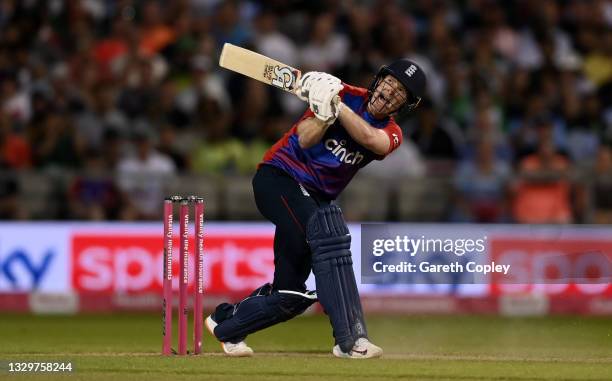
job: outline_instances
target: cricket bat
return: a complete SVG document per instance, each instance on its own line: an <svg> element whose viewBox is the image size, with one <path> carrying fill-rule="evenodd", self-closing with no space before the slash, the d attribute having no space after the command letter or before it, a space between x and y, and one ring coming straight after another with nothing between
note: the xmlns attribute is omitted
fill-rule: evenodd
<svg viewBox="0 0 612 381"><path fill-rule="evenodd" d="M295 94L298 82L301 76L301 71L297 69L275 60L255 52L229 43L225 43L222 50L219 62L220 66L251 78L279 88L285 91Z"/></svg>

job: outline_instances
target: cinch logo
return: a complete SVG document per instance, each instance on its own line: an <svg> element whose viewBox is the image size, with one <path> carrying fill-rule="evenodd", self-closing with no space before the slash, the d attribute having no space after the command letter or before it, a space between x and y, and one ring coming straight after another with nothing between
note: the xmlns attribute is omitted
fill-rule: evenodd
<svg viewBox="0 0 612 381"><path fill-rule="evenodd" d="M346 146L346 140L342 140L339 142L335 139L330 139L325 140L325 148L330 151L342 162L348 164L354 165L358 164L363 161L364 157L359 151L351 152L347 150Z"/></svg>
<svg viewBox="0 0 612 381"><path fill-rule="evenodd" d="M410 78L417 70L417 67L414 65L412 65L406 69L405 72Z"/></svg>

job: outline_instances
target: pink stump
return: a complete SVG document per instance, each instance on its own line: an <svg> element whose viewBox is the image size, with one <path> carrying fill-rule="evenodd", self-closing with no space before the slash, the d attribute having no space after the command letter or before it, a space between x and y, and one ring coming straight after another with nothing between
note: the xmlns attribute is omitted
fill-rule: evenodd
<svg viewBox="0 0 612 381"><path fill-rule="evenodd" d="M197 198L195 205L195 232L196 242L195 265L196 282L195 287L194 310L194 353L199 355L202 351L202 332L203 322L202 307L204 283L203 274L204 246L204 234L203 230L204 216L204 202L202 198Z"/></svg>
<svg viewBox="0 0 612 381"><path fill-rule="evenodd" d="M188 277L189 227L189 205L187 200L182 200L180 204L180 258L179 291L179 301L178 352L181 355L187 355L187 326L188 314L187 299Z"/></svg>
<svg viewBox="0 0 612 381"><path fill-rule="evenodd" d="M171 348L172 342L172 268L173 246L173 201L167 198L164 202L164 240L163 273L163 304L162 308L163 320L163 336L162 355L170 355L172 352Z"/></svg>

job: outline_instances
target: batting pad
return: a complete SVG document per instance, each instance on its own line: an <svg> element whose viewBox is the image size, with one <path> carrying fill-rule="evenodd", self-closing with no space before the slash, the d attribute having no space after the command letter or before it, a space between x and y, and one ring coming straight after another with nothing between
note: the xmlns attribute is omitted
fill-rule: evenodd
<svg viewBox="0 0 612 381"><path fill-rule="evenodd" d="M344 353L349 353L357 339L361 337L368 337L352 265L352 261L350 249L351 237L340 208L334 204L319 209L310 219L307 226L306 236L312 252L313 268L319 301L323 307L331 322L336 342Z"/></svg>

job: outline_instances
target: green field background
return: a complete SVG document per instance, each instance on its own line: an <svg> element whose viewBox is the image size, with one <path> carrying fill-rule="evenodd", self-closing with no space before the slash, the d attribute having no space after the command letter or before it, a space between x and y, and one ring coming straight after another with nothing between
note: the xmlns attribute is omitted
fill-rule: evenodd
<svg viewBox="0 0 612 381"><path fill-rule="evenodd" d="M247 343L257 352L254 358L228 358L223 356L218 343L205 333L204 344L205 354L200 356L166 357L159 355L161 347L161 314L140 314L57 316L6 315L0 315L0 360L6 368L6 361L72 361L74 369L73 374L17 375L1 370L0 379L9 380L31 379L112 380L278 380L348 379L353 380L612 380L612 319L587 317L505 318L490 316L368 316L368 324L371 340L386 350L383 359L365 360L336 359L330 354L333 343L329 324L325 316L318 315L301 317L248 337Z"/></svg>

